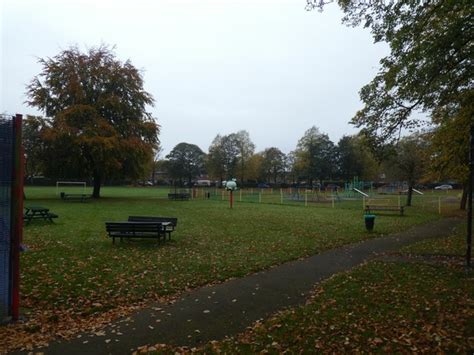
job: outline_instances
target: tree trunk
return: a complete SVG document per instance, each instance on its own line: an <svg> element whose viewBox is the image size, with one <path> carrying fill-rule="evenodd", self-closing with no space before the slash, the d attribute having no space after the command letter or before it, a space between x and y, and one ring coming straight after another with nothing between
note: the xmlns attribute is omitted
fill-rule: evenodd
<svg viewBox="0 0 474 355"><path fill-rule="evenodd" d="M407 199L406 206L411 206L413 191L413 184L411 183L409 183L407 195Z"/></svg>
<svg viewBox="0 0 474 355"><path fill-rule="evenodd" d="M100 194L101 182L102 179L99 173L94 173L93 182L93 193L92 197L95 198L100 198Z"/></svg>
<svg viewBox="0 0 474 355"><path fill-rule="evenodd" d="M460 204L460 209L462 210L466 210L467 199L468 195L468 189L464 184L463 187L462 195L461 199Z"/></svg>

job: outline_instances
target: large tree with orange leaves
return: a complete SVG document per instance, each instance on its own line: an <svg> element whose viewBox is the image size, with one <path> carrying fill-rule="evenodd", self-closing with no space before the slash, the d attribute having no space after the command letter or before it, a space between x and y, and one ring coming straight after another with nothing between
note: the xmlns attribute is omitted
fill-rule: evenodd
<svg viewBox="0 0 474 355"><path fill-rule="evenodd" d="M92 178L94 182L93 197L100 198L100 188L105 178L123 177L140 178L148 166L159 143L158 137L159 127L152 115L146 110L148 105L153 105L153 97L143 89L143 79L141 73L128 61L122 62L116 59L114 51L105 46L100 46L83 53L75 46L61 52L53 58L39 59L42 70L27 87L28 104L41 110L49 119L45 121L42 132L46 147L45 151L48 157L46 167L49 172L58 177L71 177Z"/></svg>

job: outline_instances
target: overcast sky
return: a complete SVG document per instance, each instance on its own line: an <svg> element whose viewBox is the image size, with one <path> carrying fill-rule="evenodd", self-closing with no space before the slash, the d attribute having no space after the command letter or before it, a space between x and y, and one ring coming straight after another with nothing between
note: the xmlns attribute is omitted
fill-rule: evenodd
<svg viewBox="0 0 474 355"><path fill-rule="evenodd" d="M42 70L36 59L50 57L74 44L83 49L102 44L115 45L117 57L121 60L130 59L133 65L143 70L145 88L157 101L151 109L161 127L160 138L165 156L177 143L186 142L196 144L206 151L216 134L228 134L243 129L248 131L259 152L274 145L286 153L292 150L305 131L315 124L336 143L343 135L357 132L348 122L361 106L358 90L371 80L378 69L379 60L389 52L385 44L375 45L368 30L341 25L342 14L336 5L328 6L323 13L305 11L305 0L241 0L237 1L215 0L155 0L105 1L1 0L1 92L0 113L41 114L25 104L25 85Z"/></svg>

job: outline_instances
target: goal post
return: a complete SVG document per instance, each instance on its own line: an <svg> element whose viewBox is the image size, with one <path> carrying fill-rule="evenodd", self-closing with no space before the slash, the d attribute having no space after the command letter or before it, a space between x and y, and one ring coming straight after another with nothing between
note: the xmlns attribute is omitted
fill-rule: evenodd
<svg viewBox="0 0 474 355"><path fill-rule="evenodd" d="M56 184L56 195L58 195L60 194L59 187L62 186L78 186L78 187L82 186L82 193L85 194L86 192L86 182L80 182L62 181L57 181Z"/></svg>

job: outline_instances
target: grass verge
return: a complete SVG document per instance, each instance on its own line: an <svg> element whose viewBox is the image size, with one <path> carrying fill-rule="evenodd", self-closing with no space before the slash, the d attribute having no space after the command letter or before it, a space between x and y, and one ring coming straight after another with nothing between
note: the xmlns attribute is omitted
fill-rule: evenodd
<svg viewBox="0 0 474 355"><path fill-rule="evenodd" d="M91 329L148 302L175 295L185 290L246 275L285 262L365 239L378 237L438 218L437 215L425 210L413 208L404 216L381 216L377 218L375 232L368 234L364 228L361 207L341 209L335 208L310 208L271 204L238 204L231 210L226 202L198 199L190 201L167 201L165 191L157 189L103 188L103 199L90 201L86 203L61 201L55 194L54 188L33 188L26 191L27 197L25 204L43 205L60 216L54 224L36 221L25 227L24 241L29 250L22 254L21 296L26 322L7 327L0 328L0 336L5 340L5 348L25 347L45 342L53 336L67 337L85 329ZM178 228L171 243L159 244L155 241L140 241L112 244L105 232L104 222L126 220L129 215L153 215L178 217Z"/></svg>

